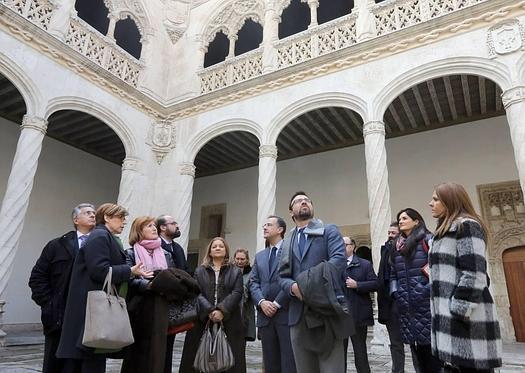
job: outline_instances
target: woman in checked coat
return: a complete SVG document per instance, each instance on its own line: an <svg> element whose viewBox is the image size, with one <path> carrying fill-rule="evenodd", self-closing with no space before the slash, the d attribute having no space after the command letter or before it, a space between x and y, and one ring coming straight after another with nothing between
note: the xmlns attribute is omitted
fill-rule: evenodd
<svg viewBox="0 0 525 373"><path fill-rule="evenodd" d="M501 366L501 340L499 324L493 299L489 290L489 280L485 255L487 235L486 227L474 210L472 203L463 186L453 183L443 183L436 187L431 200L432 216L438 219L437 227L429 258L432 296L431 301L432 324L431 328L432 351L445 365L445 371L462 373L479 372L490 373L495 368Z"/></svg>

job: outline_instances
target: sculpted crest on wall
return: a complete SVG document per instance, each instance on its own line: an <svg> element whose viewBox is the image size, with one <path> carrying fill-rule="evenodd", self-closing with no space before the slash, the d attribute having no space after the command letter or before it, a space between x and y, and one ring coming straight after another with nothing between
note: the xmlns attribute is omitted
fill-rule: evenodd
<svg viewBox="0 0 525 373"><path fill-rule="evenodd" d="M515 52L516 51L525 49L525 26L520 23L518 19L510 19L498 23L488 30L487 40L487 44L489 51L489 55L492 59L499 55L503 55Z"/></svg>

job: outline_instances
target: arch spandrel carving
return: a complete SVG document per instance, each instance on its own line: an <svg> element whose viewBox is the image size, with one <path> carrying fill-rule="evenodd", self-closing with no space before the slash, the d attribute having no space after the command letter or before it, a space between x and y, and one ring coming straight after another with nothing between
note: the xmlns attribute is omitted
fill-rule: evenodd
<svg viewBox="0 0 525 373"><path fill-rule="evenodd" d="M140 1L132 0L103 0L111 15L112 14L116 14L119 19L131 18L135 23L137 27L142 38L146 37L148 35L153 33L153 30L146 13L145 9L143 5Z"/></svg>
<svg viewBox="0 0 525 373"><path fill-rule="evenodd" d="M264 1L260 0L233 0L224 5L211 19L207 24L204 33L203 31L205 47L214 39L216 32L223 31L227 36L236 34L243 25L245 20L249 18L262 25L264 21L264 16L265 8Z"/></svg>

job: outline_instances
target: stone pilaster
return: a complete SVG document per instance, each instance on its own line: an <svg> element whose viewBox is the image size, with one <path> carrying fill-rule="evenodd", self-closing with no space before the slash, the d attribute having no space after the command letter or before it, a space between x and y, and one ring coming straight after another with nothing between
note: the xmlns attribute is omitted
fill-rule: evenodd
<svg viewBox="0 0 525 373"><path fill-rule="evenodd" d="M317 14L317 9L319 5L319 0L308 0L307 2L310 9L311 20L308 28L310 28L314 27L318 25Z"/></svg>
<svg viewBox="0 0 525 373"><path fill-rule="evenodd" d="M117 21L119 20L117 15L114 13L110 13L108 19L109 17L109 21L108 30L106 36L114 40L115 40L114 34Z"/></svg>
<svg viewBox="0 0 525 373"><path fill-rule="evenodd" d="M277 61L277 53L275 48L273 44L278 38L278 26L280 21L280 17L278 16L273 3L271 4L267 3L267 7L265 10L265 17L263 33L263 54L262 61L263 73L271 72L276 69Z"/></svg>
<svg viewBox="0 0 525 373"><path fill-rule="evenodd" d="M258 189L258 202L257 225L256 233L257 235L257 245L256 250L258 251L264 249L264 240L261 229L268 216L275 213L276 197L276 163L278 151L277 146L273 145L261 145L259 149L259 166Z"/></svg>
<svg viewBox="0 0 525 373"><path fill-rule="evenodd" d="M503 92L502 99L506 112L507 120L510 130L511 139L513 146L514 152L521 188L525 193L525 127L524 123L525 119L525 86L517 86Z"/></svg>
<svg viewBox="0 0 525 373"><path fill-rule="evenodd" d="M39 156L41 152L43 139L47 130L47 121L43 118L25 115L23 120L17 146L0 212L0 300L4 297L8 281L13 268L13 264L22 231L32 189L35 174L37 169ZM0 337L3 333L0 328Z"/></svg>
<svg viewBox="0 0 525 373"><path fill-rule="evenodd" d="M188 245L190 228L191 209L193 193L193 188L195 176L195 165L189 162L179 163L179 170L180 178L179 176L180 192L179 209L176 218L181 230L181 235L177 242L186 250Z"/></svg>

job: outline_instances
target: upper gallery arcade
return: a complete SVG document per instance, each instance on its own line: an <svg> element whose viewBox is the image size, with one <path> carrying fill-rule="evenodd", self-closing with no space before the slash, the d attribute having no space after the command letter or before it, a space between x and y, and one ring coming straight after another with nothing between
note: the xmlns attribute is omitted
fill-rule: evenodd
<svg viewBox="0 0 525 373"><path fill-rule="evenodd" d="M212 234L224 235L234 247L245 246L253 253L264 245L259 230L268 214L287 216L286 200L296 189L304 189L312 194L318 216L339 226L342 231L359 238L361 244L370 247L375 260L395 211L409 205L421 211L433 227L426 206L434 185L446 179L463 183L488 221L495 238L489 254L492 283L506 339L522 338L517 322L525 313L510 314L514 282L508 278L510 255L524 245L525 130L521 122L525 114L525 1L514 0L289 0L0 0L0 163L0 189L3 198L0 215L0 300L7 301L3 324L36 323L39 312L31 302L26 284L30 269L45 242L69 229L68 212L76 203L117 201L130 209L131 216L169 213L175 216L182 230L181 243L195 264L200 259L202 247Z"/></svg>

